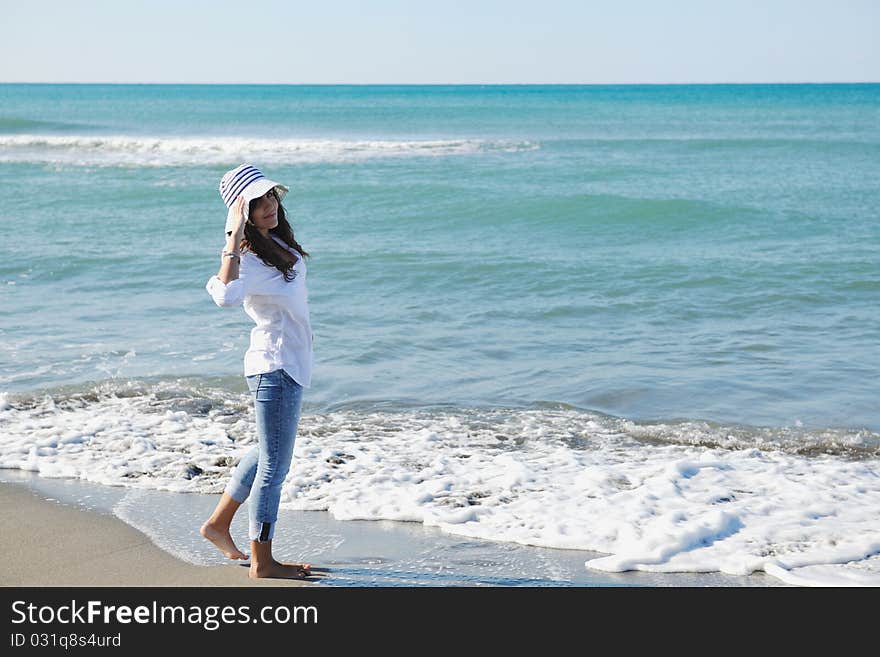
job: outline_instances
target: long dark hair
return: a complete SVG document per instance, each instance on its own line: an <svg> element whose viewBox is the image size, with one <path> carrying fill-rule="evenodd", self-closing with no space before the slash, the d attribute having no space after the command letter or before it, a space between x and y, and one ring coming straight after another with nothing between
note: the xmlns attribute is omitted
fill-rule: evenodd
<svg viewBox="0 0 880 657"><path fill-rule="evenodd" d="M294 264L280 256L274 246L274 241L269 237L263 237L259 230L248 221L245 225L244 237L241 246L257 255L265 264L275 267L283 274L286 281L292 281L296 275L293 271ZM278 202L277 218L279 222L275 228L269 229L269 233L278 237L289 246L293 248L305 257L310 256L296 240L291 226L287 219L287 214L278 197L277 193L273 188L272 192ZM249 205L249 213L253 212L260 199L258 198L251 201Z"/></svg>

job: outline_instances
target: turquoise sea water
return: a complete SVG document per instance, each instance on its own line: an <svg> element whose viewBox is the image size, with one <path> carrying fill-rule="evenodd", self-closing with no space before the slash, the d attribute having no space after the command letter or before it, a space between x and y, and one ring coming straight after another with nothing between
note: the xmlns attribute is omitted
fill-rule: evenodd
<svg viewBox="0 0 880 657"><path fill-rule="evenodd" d="M880 85L510 86L270 86L0 85L0 307L0 467L129 487L217 494L236 459L253 444L253 418L241 369L252 323L240 309L218 309L203 287L218 266L226 212L216 188L224 171L249 161L292 189L285 201L298 241L311 253L308 282L316 361L282 507L292 510L328 510L338 520L406 520L467 537L608 554L587 564L594 569L749 573L760 569L789 583L880 582L878 458L880 454Z"/></svg>
<svg viewBox="0 0 880 657"><path fill-rule="evenodd" d="M880 186L880 85L786 85L518 87L397 87L0 85L0 183L5 191L0 276L3 304L0 388L10 392L123 378L237 376L247 341L247 317L215 308L201 287L216 268L225 212L215 188L222 172L246 159L293 188L287 202L298 238L312 254L309 282L318 361L310 403L324 407L366 400L388 404L518 405L559 403L633 419L683 418L774 426L880 428L876 383L880 369Z"/></svg>

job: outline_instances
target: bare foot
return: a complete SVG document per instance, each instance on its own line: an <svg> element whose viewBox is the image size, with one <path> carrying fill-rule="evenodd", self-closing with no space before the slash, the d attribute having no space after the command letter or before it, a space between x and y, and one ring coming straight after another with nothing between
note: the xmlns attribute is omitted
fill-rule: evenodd
<svg viewBox="0 0 880 657"><path fill-rule="evenodd" d="M268 564L257 566L252 561L249 572L249 578L274 578L297 579L304 579L310 575L310 564L302 564L284 563L273 560Z"/></svg>
<svg viewBox="0 0 880 657"><path fill-rule="evenodd" d="M200 535L212 542L227 558L235 560L247 560L248 556L239 550L236 546L229 532L228 528L219 528L207 522L200 529Z"/></svg>
<svg viewBox="0 0 880 657"><path fill-rule="evenodd" d="M297 568L303 571L307 576L311 574L311 567L309 563L284 562L280 562L282 565Z"/></svg>

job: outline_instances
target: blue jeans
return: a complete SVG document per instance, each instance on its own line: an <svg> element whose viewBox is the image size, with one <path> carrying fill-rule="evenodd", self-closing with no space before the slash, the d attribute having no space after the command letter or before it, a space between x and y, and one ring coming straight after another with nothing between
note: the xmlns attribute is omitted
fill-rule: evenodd
<svg viewBox="0 0 880 657"><path fill-rule="evenodd" d="M246 377L248 386L254 397L258 444L244 456L234 470L225 491L240 504L252 493L249 512L249 537L251 541L268 542L273 538L282 486L290 467L297 428L300 416L303 388L282 369Z"/></svg>

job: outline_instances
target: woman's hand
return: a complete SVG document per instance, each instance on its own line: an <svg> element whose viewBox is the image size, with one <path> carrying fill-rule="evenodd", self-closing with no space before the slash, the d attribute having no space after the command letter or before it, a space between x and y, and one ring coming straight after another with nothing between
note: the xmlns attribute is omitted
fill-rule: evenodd
<svg viewBox="0 0 880 657"><path fill-rule="evenodd" d="M234 201L233 210L233 221L234 219L232 235L236 238L236 244L241 241L244 235L244 228L246 223L246 219L244 215L245 207L245 200L242 194Z"/></svg>
<svg viewBox="0 0 880 657"><path fill-rule="evenodd" d="M225 285L239 277L239 268L241 255L240 250L245 228L246 220L244 216L245 200L243 196L239 196L233 204L233 224L231 233L227 235L226 245L221 255L221 265L217 275L221 282Z"/></svg>

